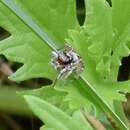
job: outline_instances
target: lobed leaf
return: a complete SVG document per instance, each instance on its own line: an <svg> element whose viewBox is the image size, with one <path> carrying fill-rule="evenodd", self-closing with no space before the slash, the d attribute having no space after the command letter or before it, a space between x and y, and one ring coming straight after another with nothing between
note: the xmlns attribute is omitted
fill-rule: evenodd
<svg viewBox="0 0 130 130"><path fill-rule="evenodd" d="M80 119L80 122L78 121L74 118L74 119L66 114L64 112L50 104L43 100L42 100L39 98L32 96L24 96L29 105L29 106L34 113L43 121L52 128L58 130L62 129L63 130L70 130L75 129L73 130L78 130L83 129L81 130L86 130L92 127L88 127L86 123L80 123L82 122Z"/></svg>
<svg viewBox="0 0 130 130"><path fill-rule="evenodd" d="M69 94L65 98L65 100L69 101L69 108L75 109L79 109L83 106L90 108L91 105L90 100L94 103L96 107L100 107L104 112L111 115L116 121L119 126L122 130L128 129L126 122L122 120L122 118L119 113L116 114L113 104L115 100L124 101L125 99L124 95L119 94L119 91L130 92L129 82L120 83L116 82L117 74L120 65L121 57L129 55L129 23L128 17L120 15L120 11L118 11L118 6L125 7L121 0L111 8L105 0L86 0L86 21L83 27L72 30L69 31L69 37L67 40L77 51L83 59L85 66L84 72L83 73L78 81L73 79L72 81L65 84L61 83L56 85L56 90L66 92ZM5 7L0 3L1 10L0 17L1 18L0 25L3 27L7 27L7 30L13 35L7 39L0 42L0 50L2 54L6 55L9 59L20 62L24 63L24 66L11 78L18 81L34 77L47 76L49 79L55 75L49 64L49 55L50 51L51 51L47 45L43 44L41 40L33 33L36 31L32 26L32 30L28 29L29 24L26 20L22 19L26 24L26 25L21 22L14 14L10 15L10 11ZM31 12L33 7L36 5L29 4L28 1L23 1L15 0L16 4L20 6L26 13L32 17L32 20L36 21L36 25L40 26L44 30L57 41L63 42L67 35L67 30L75 28L77 25L77 21L75 21L75 12L70 9L74 9L74 5L72 4L68 6L68 11L67 16L60 15L59 12L66 11L66 8L55 6L55 2L50 1L46 1L46 5L42 4L40 5L39 10L43 9L45 10L44 14L46 17L42 18L38 16L42 13L35 8L35 12ZM46 111L46 109L50 107L51 110L64 115L66 120L70 118L57 109L46 102L37 98L31 97L30 106L35 106L33 110L43 121L43 117L39 113L43 111L40 107L44 107ZM67 125L71 128L70 124L65 124L62 123L60 127L56 125L51 122L49 122L54 128L61 128L62 126L66 129L66 125ZM116 17L121 19L126 26L120 27L117 23L118 21L113 19ZM48 123L49 118L54 120L54 116L48 115L48 112L44 111L44 112L45 116L47 114L46 120L48 125ZM66 1L61 1L60 5L65 4ZM1 0L8 4L9 0ZM57 17L49 17L50 19L46 19L47 17L53 15ZM14 26L12 23L12 21L18 23ZM124 12L128 13L128 6ZM51 21L49 26L46 22ZM47 8L51 9L46 13ZM75 126L77 130L80 126ZM21 2L26 2L26 5L25 5ZM30 97L27 100L29 104ZM39 37L43 36L39 33ZM55 33L51 30L56 30ZM43 64L43 69L40 68ZM61 88L62 84L65 87ZM73 2L75 1L67 0L69 1ZM37 4L36 0L34 3ZM34 99L37 103L35 104ZM128 4L130 2L127 0ZM66 2L66 7L68 4ZM49 41L44 41L47 43ZM19 16L20 18L23 16ZM34 32L30 32L33 30Z"/></svg>
<svg viewBox="0 0 130 130"><path fill-rule="evenodd" d="M50 63L50 56L51 52L50 48L39 39L32 31L32 30L42 37L41 39L45 38L45 40L48 40L44 34L47 34L41 29L43 29L57 41L61 43L61 40L63 44L63 37L67 37L67 29L76 27L78 24L76 20L75 9L75 5L73 0L62 1L58 1L61 6L56 5L57 2L51 1L44 1L44 2L40 0L39 1L35 0L34 2L17 0L1 0L0 7L0 26L4 28L9 32L11 33L11 37L2 41L0 41L0 53L5 55L5 56L11 60L19 62L22 62L24 65L18 72L11 77L12 80L19 81L27 79L34 77L41 77L54 78L54 71L52 71ZM38 3L43 3L38 6L38 8L35 8L37 4ZM12 14L9 9L7 7L13 10ZM41 12L44 12L42 13L44 17L41 17ZM65 13L64 17L61 13ZM50 23L48 27L48 22L50 22ZM50 42L50 40L45 42ZM4 5L8 6L6 7ZM18 16L15 15L20 15Z"/></svg>

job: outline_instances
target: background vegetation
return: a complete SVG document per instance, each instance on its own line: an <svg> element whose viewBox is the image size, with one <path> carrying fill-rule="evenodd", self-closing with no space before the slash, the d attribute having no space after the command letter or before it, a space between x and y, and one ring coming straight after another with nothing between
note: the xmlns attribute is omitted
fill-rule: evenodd
<svg viewBox="0 0 130 130"><path fill-rule="evenodd" d="M1 55L0 58L0 130L38 130L43 124L38 118L34 116L23 98L17 94L16 95L16 91L30 90L38 88L42 86L53 84L51 80L46 78L31 78L31 76L28 80L22 81L21 80L24 77L19 77L21 78L20 80L16 78L17 82L14 82L7 78L9 76L23 65L22 63L14 62L13 62L9 60L3 55ZM87 114L87 119L90 124L92 124L93 127L98 130L98 128L95 128L101 126L101 127L105 126L106 128L111 130L116 129L120 129L118 125L114 119L109 114L107 117L103 111L99 109L98 114L98 116L94 114L94 110L91 109L92 116L88 116ZM117 77L116 77L118 81L126 81L129 79L130 65L130 56L121 57L121 59L122 64L118 69L118 73ZM77 0L76 3L76 13L78 21L80 25L83 25L85 20L85 1L83 0ZM130 98L129 93L125 92L127 93L121 93L126 95L127 101L123 101L119 103L114 103L118 106L116 108L120 107L120 103L123 107L119 109L123 111L119 113L125 112L123 113L127 117L122 116L120 117L124 117L125 120L127 120L129 126L130 102L129 103ZM10 32L9 32L4 28L0 25L0 41L2 41L6 39L11 36ZM72 102L71 102L74 107L79 105L78 102L77 104ZM110 0L106 0L108 1L110 6L112 6L112 2ZM57 98L56 96L56 100L59 100L58 96ZM95 125L95 122L98 122L97 125ZM105 22L103 18L101 20ZM71 114L71 111L67 112ZM110 30L105 30L108 31ZM72 90L75 91L77 90Z"/></svg>

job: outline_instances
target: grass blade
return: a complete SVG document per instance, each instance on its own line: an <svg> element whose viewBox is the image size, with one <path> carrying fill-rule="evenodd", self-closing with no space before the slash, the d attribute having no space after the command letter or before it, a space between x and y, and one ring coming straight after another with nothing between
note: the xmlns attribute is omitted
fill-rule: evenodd
<svg viewBox="0 0 130 130"><path fill-rule="evenodd" d="M34 21L33 20L29 15L26 15L28 14L24 12L19 6L15 4L13 0L1 0L2 3L8 8L18 17L34 32L38 37L47 43L47 44L51 49L56 51L56 49L58 49L56 45L56 43L54 43L54 42L47 34L44 30L39 27L41 26L37 26L39 25Z"/></svg>
<svg viewBox="0 0 130 130"><path fill-rule="evenodd" d="M86 84L88 85L84 85L84 86L83 90L90 94L93 98L93 100L94 102L92 103L96 103L99 107L100 105L100 107L106 114L110 114L115 120L118 125L121 129L122 130L130 130L128 128L124 123L118 116L115 112L113 112L107 104L108 103L103 102L105 101L100 97L101 96L97 94L96 90L93 89L95 88L91 87L91 85L84 77L80 77L80 81L84 83L85 84ZM89 87L86 87L87 86Z"/></svg>

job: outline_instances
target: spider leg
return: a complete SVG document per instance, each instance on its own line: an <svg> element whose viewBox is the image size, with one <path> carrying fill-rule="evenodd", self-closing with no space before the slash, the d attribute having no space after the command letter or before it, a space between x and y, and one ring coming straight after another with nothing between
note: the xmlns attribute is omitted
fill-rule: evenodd
<svg viewBox="0 0 130 130"><path fill-rule="evenodd" d="M64 69L61 71L60 72L56 77L53 83L53 86L51 87L54 87L57 81L62 77L65 72L66 74L66 69Z"/></svg>
<svg viewBox="0 0 130 130"><path fill-rule="evenodd" d="M64 77L65 77L65 80L68 76L69 77L73 70L69 70Z"/></svg>

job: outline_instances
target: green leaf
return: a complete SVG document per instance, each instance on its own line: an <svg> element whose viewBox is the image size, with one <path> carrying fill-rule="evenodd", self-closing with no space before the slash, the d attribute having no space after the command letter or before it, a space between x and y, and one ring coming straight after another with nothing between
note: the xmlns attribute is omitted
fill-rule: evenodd
<svg viewBox="0 0 130 130"><path fill-rule="evenodd" d="M123 1L125 0L117 0L119 1L115 0L112 0L112 14L113 20L112 18L113 27L115 31L117 36L119 36L123 33L125 28L127 28L127 24L128 25L130 21L129 16L130 18L130 11L129 7L130 1L128 0Z"/></svg>
<svg viewBox="0 0 130 130"><path fill-rule="evenodd" d="M24 64L22 68L9 78L12 80L19 81L35 77L41 77L54 78L55 73L52 69L51 65L50 64L50 58L48 58L51 52L50 48L39 39L32 31L32 30L42 39L46 40L47 43L51 42L50 44L52 43L48 36L43 30L44 30L56 41L63 44L65 36L66 38L67 36L67 29L70 28L74 28L78 25L76 20L75 5L74 0L58 1L60 2L38 0L40 1L35 0L32 2L28 1L10 0L1 0L0 7L0 26L4 28L9 32L11 33L11 37L7 39L0 41L0 53L5 55L9 59L14 61L21 62ZM13 12L12 14L9 9L7 7L14 11ZM37 4L39 8L35 8ZM43 16L42 18L41 16L41 11ZM57 4L56 3L60 3L60 6ZM3 4L7 6L6 8ZM64 13L64 16L61 14Z"/></svg>
<svg viewBox="0 0 130 130"><path fill-rule="evenodd" d="M39 129L41 130L55 130L57 129L51 128L48 126L44 126Z"/></svg>
<svg viewBox="0 0 130 130"><path fill-rule="evenodd" d="M43 87L39 89L29 90L23 91L19 93L19 94L23 96L26 95L34 96L42 99L60 108L64 110L68 109L68 103L65 101L64 100L65 96L66 98L67 92L63 92L61 91L55 90L55 88L47 86L45 87Z"/></svg>
<svg viewBox="0 0 130 130"><path fill-rule="evenodd" d="M88 40L86 43L87 44L84 49L85 51L85 48L87 52L87 49L89 54L96 63L96 68L98 71L98 72L102 73L103 70L104 72L104 74L108 74L109 72L109 63L106 62L106 58L109 58L109 56L111 49L113 38L112 34L113 32L112 28L111 9L109 5L106 0L86 0L86 20L84 26L86 34L85 35L87 34L87 36L86 36ZM104 68L100 68L101 64L102 64L105 66ZM107 69L106 66L107 66L108 66Z"/></svg>
<svg viewBox="0 0 130 130"><path fill-rule="evenodd" d="M122 120L126 123L124 124L128 124L126 125L130 128L129 120L127 118L124 112L124 108L123 107L122 102L118 101L114 101L114 105L115 111L121 119Z"/></svg>
<svg viewBox="0 0 130 130"><path fill-rule="evenodd" d="M112 0L112 22L114 38L113 45L112 47L113 51L112 65L111 65L114 71L112 71L111 77L115 77L115 79L118 73L118 69L121 64L121 61L122 57L125 57L129 55L130 53L130 22L129 18L130 12L129 7L130 1L128 0L122 1L124 0L120 0L117 2L116 0Z"/></svg>
<svg viewBox="0 0 130 130"><path fill-rule="evenodd" d="M86 4L88 8L86 8L87 13L86 15L87 19L85 25L79 30L70 30L69 33L70 39L67 39L67 41L70 41L73 46L81 56L83 59L85 66L84 72L81 76L81 81L83 81L86 86L86 92L93 96L92 100L95 105L99 105L105 113L112 115L121 129L128 129L128 127L124 120L121 119L116 113L114 109L114 103L113 105L114 100L123 101L125 100L125 95L123 95L119 94L119 91L128 92L130 92L130 88L128 83L124 83L124 85L114 81L117 77L117 75L119 64L121 58L127 54L128 56L128 52L129 50L125 45L129 38L127 34L129 29L129 27L127 27L125 31L119 39L118 43L119 43L115 50L113 50L113 54L111 54L112 52L111 51L114 45L114 41L115 37L113 37L112 18L111 8L105 0L87 0ZM119 63L114 64L116 59L119 59ZM104 20L102 20L102 17L104 17ZM105 22L103 21L106 20Z"/></svg>
<svg viewBox="0 0 130 130"><path fill-rule="evenodd" d="M48 86L39 89L24 91L19 93L19 94L24 96L25 95L32 95L42 99L58 107L63 110L69 114L72 114L72 112L78 109L81 109L81 107L85 107L88 112L90 112L92 111L94 107L92 103L90 101L91 99L89 93L85 93L87 92L82 90L84 89L83 87L84 85L81 81L81 83L74 79L71 79L67 81L68 82L62 80L58 82L55 88L54 88L50 86L46 87Z"/></svg>
<svg viewBox="0 0 130 130"><path fill-rule="evenodd" d="M51 71L49 63L48 58L43 56L45 54L42 52L48 53L44 56L48 56L48 54L51 51L47 52L44 50L49 50L44 47L42 48L42 44L40 44L40 39L39 42L36 42L37 39L34 41L35 38L38 38L32 33L32 35L29 40L29 44L24 43L26 45L22 50L21 47L22 43L21 43L20 42L18 48L16 45L16 43L20 41L16 41L15 44L12 43L14 43L13 39L12 41L9 39L2 41L3 43L1 46L1 52L7 56L9 58L13 60L18 61L25 63L23 67L16 72L10 79L17 80L15 81L20 81L28 78L37 77L46 75L47 76L45 73L47 72L50 76ZM52 90L49 91L44 89L45 94L41 94L42 91L40 89L40 94L37 93L38 91L33 95L41 96L43 98L49 100L49 97L50 97L50 102L56 104L52 101L57 100L54 102L58 103L57 98L53 98L56 97L54 94L58 94L53 92L52 95L53 96L49 96L51 94ZM7 7L8 5L10 9L23 20L27 17L28 18L23 12L21 14L21 9L19 14L19 8L15 7L17 6L11 2L11 4L8 3L8 1L4 1L4 5L5 3ZM67 20L67 22L63 22L66 21L62 18L65 16L62 16L61 20L64 20L60 23L63 24L65 28L67 27L66 24L72 24L73 21L70 17L70 23L68 19ZM11 19L9 22L9 26L11 21L13 21L13 19L16 19L16 22L20 22L18 23L21 24L23 23L13 14L8 19L11 18ZM23 38L22 37L21 42L23 42L24 39L25 41L25 42L28 37L26 33L25 35L27 38L24 38L24 37L21 30L20 31L20 39L22 34ZM58 25L59 27L59 11L57 17L58 17L57 21L54 25L58 24L57 25L54 29L55 31ZM24 25L22 25L25 29L25 31L23 31L28 33L27 29L29 31L29 35L31 35L31 30L30 30L23 24ZM9 13L9 10L2 5L1 6L5 14L7 15L7 9ZM29 25L29 22L32 23L32 21L27 19L26 21L26 18L24 22L28 25ZM72 8L69 9L70 6L69 5L67 12L68 13L72 16L73 11L70 12L72 13L69 13L69 10L74 9ZM32 26L34 23L30 26L29 26L32 30L37 32L37 30ZM46 61L40 61L41 57L42 55ZM16 35L13 34L14 36L14 40L18 40L16 39ZM32 59L39 56L39 59ZM38 33L37 33L40 37L43 36ZM33 53L35 52L39 53L36 55ZM22 54L25 54L25 57L22 57ZM47 70L48 71L43 70L40 69L42 68ZM11 42L12 46L10 47L9 45ZM12 56L14 56L17 58L12 58ZM39 43L41 46L40 46L36 43ZM14 45L17 47L17 48L14 48ZM27 52L33 52L28 54ZM27 50L29 47L30 51ZM7 21L7 19L6 17L5 21ZM47 92L47 98L46 96L45 92L46 94ZM66 15L67 18L69 15ZM63 37L62 33L60 33ZM17 49L17 53L15 50ZM29 95L31 94L27 92ZM71 26L75 26L75 23L74 25ZM18 30L14 31L17 32ZM39 61L41 62L38 64ZM50 73L48 72L49 69ZM18 26L19 27L20 25L19 24ZM33 94L33 92L30 93ZM67 5L68 7L68 2ZM72 6L74 7L73 4ZM12 25L11 26L13 29ZM67 30L66 33L67 35ZM38 49L35 48L37 47ZM44 74L43 73L41 72L44 72ZM63 32L63 30L61 31ZM31 57L33 56L33 58ZM30 61L29 59L30 57ZM25 72L26 70L26 74ZM66 9L65 10L66 12ZM3 16L3 13L2 14ZM34 16L34 13L33 14ZM5 25L6 27L6 24ZM49 26L50 28L50 25ZM5 44L7 45L4 45ZM18 56L20 57L17 57ZM29 61L31 62L28 62ZM37 65L34 65L35 64ZM76 108L77 110L77 107Z"/></svg>
<svg viewBox="0 0 130 130"><path fill-rule="evenodd" d="M65 89L62 91L69 92L65 100L69 100L70 105L76 109L89 103L88 99L92 101L97 106L101 108L106 114L110 114L116 121L120 128L120 129L125 130L129 128L127 126L115 112L113 102L114 100L118 100L122 101L125 100L125 97L119 94L118 91L124 91L130 92L129 84L127 83L122 84L115 82L116 80L118 68L120 64L120 57L128 55L129 50L126 45L127 44L130 36L126 35L129 31L129 24L123 33L119 38L113 31L113 11L112 9L105 0L86 0L86 9L87 13L86 15L87 19L84 26L79 29L75 30L71 30L69 33L70 38L66 40L75 47L78 53L80 53L85 65L84 71L79 80L75 83L71 83L65 85ZM18 81L33 77L47 76L49 79L55 75L49 64L49 55L50 51L48 46L42 43L34 33L17 18L14 14L10 15L10 11L0 3L1 10L0 17L1 18L0 25L5 28L6 27L9 32L11 32L12 36L5 40L1 41L1 43L6 43L0 45L1 53L5 55L12 60L18 61L24 63L25 68L21 70L12 78ZM18 5L37 22L37 24L49 34L57 41L63 41L67 36L67 30L75 28L77 26L74 21L75 17L71 21L64 19L63 13L61 16L62 21L59 20L60 16L58 13L54 23L52 16L52 21L48 23L42 21L37 21L38 17L34 17L35 12L31 13L31 7L33 7L31 1L31 6L27 2L27 7L20 1L15 1L17 6ZM49 13L53 15L55 11L49 12L54 9L52 8L53 2L49 1L46 3L52 4L50 10L42 13L46 16L50 16ZM52 34L48 31L56 30L60 24L68 27L60 29L59 33ZM33 110L36 114L42 118L38 111L42 112L42 110L36 106L35 106ZM39 68L38 72L34 65L40 62L41 64L36 66ZM26 23L29 27L29 24L26 19L21 19ZM62 33L65 30L66 35L61 38ZM41 101L40 105L42 104L47 105L46 102ZM69 4L69 9L70 9L74 9L74 4L71 8ZM39 22L44 22L43 28ZM35 26L31 28L36 33ZM37 33L43 41L42 35ZM14 26L11 22L13 22L18 23ZM11 7L8 3L10 1L6 0L5 2ZM57 84L57 85L56 89L62 86ZM43 70L40 69L43 62ZM27 38L28 43L29 44L25 43ZM18 17L22 18L23 14ZM71 23L69 27L66 25ZM72 16L75 16L74 11ZM102 17L105 17L103 22ZM46 17L45 17L44 21L46 21ZM58 11L58 6L56 10ZM12 11L17 11L16 9ZM49 105L50 109L52 107ZM8 22L7 19L7 15L8 17ZM48 40L45 42L48 43ZM74 101L77 100L77 103ZM81 85L81 89L80 86L77 85ZM46 7L46 5L43 6Z"/></svg>
<svg viewBox="0 0 130 130"><path fill-rule="evenodd" d="M84 84L85 86L87 85L82 82L80 82L73 78L69 78L71 79L67 79L67 82L66 80L62 80L58 81L55 87L56 90L66 92L67 94L64 99L65 102L66 100L69 104L69 109L73 111L80 109L83 107L86 108L86 109L88 113L92 111L94 107L95 110L95 108L91 102L92 101L91 98L92 100L92 95L88 94L90 93L88 92L84 89Z"/></svg>
<svg viewBox="0 0 130 130"><path fill-rule="evenodd" d="M27 79L34 77L42 77L46 75L49 78L46 74L48 74L48 72L46 72L47 68L50 72L51 73L52 71L52 78L54 75L53 71L54 72L49 66L51 66L49 62L49 58L47 58L45 57L49 55L50 55L51 51L47 45L45 44L29 29L12 13L10 13L10 9L9 11L5 6L0 3L0 26L1 26L11 33L11 36L8 38L4 40L0 41L0 53L5 55L5 56L11 60L18 62L25 63L21 68L16 74L12 75L11 79L19 81ZM46 68L41 66L44 66L45 64ZM49 51L44 51L44 49L47 50ZM44 59L43 56L44 55L45 58Z"/></svg>
<svg viewBox="0 0 130 130"><path fill-rule="evenodd" d="M91 128L86 125L88 124L82 123L82 125L79 123L83 121L80 121L80 122L76 120L76 119L69 116L59 109L50 104L43 100L42 100L39 98L32 96L24 96L29 105L29 106L34 113L39 117L40 117L41 120L45 122L45 124L51 126L49 127L57 130L82 130L80 129L84 130L88 130L88 128Z"/></svg>
<svg viewBox="0 0 130 130"><path fill-rule="evenodd" d="M8 7L21 19L31 28L41 36L39 37L45 37L47 36L46 43L49 39L48 44L53 43L51 42L57 41L58 44L60 42L59 46L60 44L64 42L64 38L67 37L67 30L70 28L74 28L79 25L78 24L76 17L75 2L74 0L69 0L63 1L65 0L59 1L61 0L57 1L59 2L42 0L36 1L38 0L33 0L33 2L24 0L20 1L22 0L1 0L2 2L3 3ZM49 36L48 38L47 34L45 33L46 31L53 39L54 37L54 41L51 41ZM42 18L41 16L41 11L43 16ZM38 8L36 8L34 7L38 6ZM38 30L40 32L37 32ZM41 3L40 5L38 4ZM64 13L64 18L63 16ZM16 2L16 6L15 4ZM44 29L45 31L44 33ZM48 24L49 23L51 24ZM43 29L40 29L41 28ZM43 35L45 36L42 36Z"/></svg>

